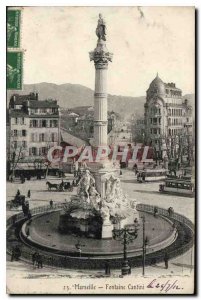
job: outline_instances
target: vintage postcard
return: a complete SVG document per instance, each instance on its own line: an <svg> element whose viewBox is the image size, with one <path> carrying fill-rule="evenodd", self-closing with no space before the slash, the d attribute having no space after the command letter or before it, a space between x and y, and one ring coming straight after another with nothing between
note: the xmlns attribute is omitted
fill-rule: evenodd
<svg viewBox="0 0 201 300"><path fill-rule="evenodd" d="M23 7L7 7L7 187L7 294L70 294L141 295L194 294L196 290L195 269L195 141L195 7L136 7L81 7L27 6Z"/></svg>

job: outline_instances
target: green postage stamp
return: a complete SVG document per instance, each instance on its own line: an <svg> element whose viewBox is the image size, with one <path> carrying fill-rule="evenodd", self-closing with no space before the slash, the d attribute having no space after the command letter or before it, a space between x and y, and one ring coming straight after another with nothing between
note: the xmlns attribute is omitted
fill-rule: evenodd
<svg viewBox="0 0 201 300"><path fill-rule="evenodd" d="M7 10L7 47L10 48L19 48L20 46L20 33L21 27L20 29L21 19L21 11L19 10Z"/></svg>
<svg viewBox="0 0 201 300"><path fill-rule="evenodd" d="M22 68L23 56L23 52L19 51L14 51L10 52L7 52L7 89L15 90L19 90L22 89Z"/></svg>

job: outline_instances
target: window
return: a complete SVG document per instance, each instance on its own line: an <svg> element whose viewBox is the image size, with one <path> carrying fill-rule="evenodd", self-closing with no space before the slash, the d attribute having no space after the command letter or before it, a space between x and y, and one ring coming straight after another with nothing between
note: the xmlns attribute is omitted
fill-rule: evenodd
<svg viewBox="0 0 201 300"><path fill-rule="evenodd" d="M57 120L50 120L50 127L57 127ZM123 129L122 128L122 130L123 130Z"/></svg>
<svg viewBox="0 0 201 300"><path fill-rule="evenodd" d="M26 134L26 130L22 130L22 136L24 136L25 138Z"/></svg>
<svg viewBox="0 0 201 300"><path fill-rule="evenodd" d="M18 135L18 134L17 130L14 130L14 136L17 137Z"/></svg>
<svg viewBox="0 0 201 300"><path fill-rule="evenodd" d="M15 118L15 124L18 124L18 118Z"/></svg>
<svg viewBox="0 0 201 300"><path fill-rule="evenodd" d="M154 134L157 134L157 129L154 128L153 131Z"/></svg>
<svg viewBox="0 0 201 300"><path fill-rule="evenodd" d="M36 147L32 147L31 150L31 154L34 156L38 155L37 154L37 148Z"/></svg>
<svg viewBox="0 0 201 300"><path fill-rule="evenodd" d="M38 121L37 120L33 120L33 124L32 122L33 126L31 126L35 128L38 127Z"/></svg>
<svg viewBox="0 0 201 300"><path fill-rule="evenodd" d="M13 142L14 148L15 149L17 149L17 141L15 141Z"/></svg>
<svg viewBox="0 0 201 300"><path fill-rule="evenodd" d="M47 123L46 120L42 120L42 127L47 127Z"/></svg>
<svg viewBox="0 0 201 300"><path fill-rule="evenodd" d="M32 133L31 136L31 140L32 142L36 142L37 140L37 134L36 133Z"/></svg>
<svg viewBox="0 0 201 300"><path fill-rule="evenodd" d="M42 147L41 150L41 155L45 155L47 152L47 148L46 147Z"/></svg>
<svg viewBox="0 0 201 300"><path fill-rule="evenodd" d="M157 123L157 118L153 118L153 124L156 125Z"/></svg>
<svg viewBox="0 0 201 300"><path fill-rule="evenodd" d="M39 135L39 140L40 142L44 142L45 140L45 134L43 133Z"/></svg>
<svg viewBox="0 0 201 300"><path fill-rule="evenodd" d="M152 118L150 118L150 122L152 125Z"/></svg>
<svg viewBox="0 0 201 300"><path fill-rule="evenodd" d="M53 120L53 127L57 127L58 125L58 124L57 120Z"/></svg>
<svg viewBox="0 0 201 300"><path fill-rule="evenodd" d="M51 136L51 140L52 142L56 142L57 136L57 134L56 133L52 133ZM125 138L125 137L124 136L124 138Z"/></svg>

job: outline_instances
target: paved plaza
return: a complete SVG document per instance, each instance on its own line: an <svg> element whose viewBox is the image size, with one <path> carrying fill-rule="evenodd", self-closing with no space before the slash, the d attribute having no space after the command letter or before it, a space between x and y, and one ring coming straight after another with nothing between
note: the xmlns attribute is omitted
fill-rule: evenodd
<svg viewBox="0 0 201 300"><path fill-rule="evenodd" d="M194 203L195 199L186 197L165 194L161 194L158 192L159 182L145 183L138 183L132 170L123 169L121 177L121 184L124 191L130 199L134 199L141 203L158 206L164 208L173 207L175 212L182 214L188 218L194 223ZM54 203L61 203L67 201L69 201L72 194L76 194L76 187L73 192L64 192L48 191L46 184L47 179L43 179L41 180L35 180L27 181L23 184L18 182L12 183L7 183L7 200L13 199L18 189L19 189L26 197L29 189L31 191L30 208L47 205L52 198ZM104 270L95 271L93 270L85 271L87 270L58 269L47 267L39 270L33 268L31 264L27 264L21 261L19 262L10 262L10 257L8 257L7 266L7 274L10 278L19 277L40 278L69 277L81 277L84 275L91 277L99 277L104 276ZM169 268L165 270L164 263L156 264L158 265L146 267L146 276L157 275L160 269L160 275L182 275L180 274L192 275L193 250L191 249L183 255L169 261ZM130 276L141 276L142 272L141 268L134 268ZM20 208L7 211L7 218L21 210ZM117 277L121 274L121 270L112 270L111 276ZM61 180L53 177L48 177L49 181L57 183L61 182ZM73 180L73 176L69 173L64 181L69 181Z"/></svg>

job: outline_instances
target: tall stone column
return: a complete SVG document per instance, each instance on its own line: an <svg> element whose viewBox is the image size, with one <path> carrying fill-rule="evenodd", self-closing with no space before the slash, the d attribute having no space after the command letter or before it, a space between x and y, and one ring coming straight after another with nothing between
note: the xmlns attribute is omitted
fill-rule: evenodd
<svg viewBox="0 0 201 300"><path fill-rule="evenodd" d="M101 15L99 15L98 25L96 29L96 34L98 38L97 44L95 49L89 53L90 59L92 61L94 61L95 69L95 80L94 103L94 137L92 145L96 153L98 146L107 146L107 82L107 76L108 62L112 61L113 54L109 52L106 46L106 26L104 21ZM101 161L102 162L88 163L88 165L95 178L97 191L99 192L102 198L105 196L105 183L106 177L110 176L116 172L111 162L106 158Z"/></svg>
<svg viewBox="0 0 201 300"><path fill-rule="evenodd" d="M95 70L95 82L94 105L94 141L93 146L97 147L99 146L103 146L107 145L107 76L108 62L111 62L113 54L108 51L106 45L106 40L105 25L104 21L100 15L96 32L98 39L96 48L91 52L89 53L91 61L94 60Z"/></svg>

